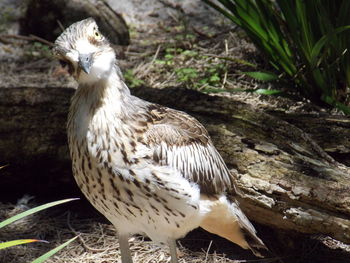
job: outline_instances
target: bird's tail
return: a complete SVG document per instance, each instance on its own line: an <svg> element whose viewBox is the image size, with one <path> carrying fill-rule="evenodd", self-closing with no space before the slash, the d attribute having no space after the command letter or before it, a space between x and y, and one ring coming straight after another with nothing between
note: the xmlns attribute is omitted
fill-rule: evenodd
<svg viewBox="0 0 350 263"><path fill-rule="evenodd" d="M257 257L262 257L258 250L267 248L260 238L257 237L255 228L253 226L238 206L238 203L228 201L225 196L222 196L218 199L202 199L206 211L208 211L205 215L200 225L203 228L207 231L225 238L237 244L245 249L250 249Z"/></svg>

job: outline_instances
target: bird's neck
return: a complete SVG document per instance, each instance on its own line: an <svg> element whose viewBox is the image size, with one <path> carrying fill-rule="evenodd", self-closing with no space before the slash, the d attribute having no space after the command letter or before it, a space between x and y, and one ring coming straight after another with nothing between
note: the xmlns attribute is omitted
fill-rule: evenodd
<svg viewBox="0 0 350 263"><path fill-rule="evenodd" d="M99 131L111 129L111 125L117 127L122 119L129 114L130 110L133 110L132 97L128 88L123 81L118 67L116 66L106 78L92 83L80 83L75 95L73 96L69 113L67 126L69 136L80 142L86 140L88 131L90 129L95 129Z"/></svg>
<svg viewBox="0 0 350 263"><path fill-rule="evenodd" d="M72 102L80 102L77 104L85 104L91 113L92 112L104 107L113 108L114 113L122 112L124 108L129 102L131 96L130 91L122 79L122 76L120 70L116 64L107 76L106 74L105 77L91 82L80 83L77 91L75 97Z"/></svg>

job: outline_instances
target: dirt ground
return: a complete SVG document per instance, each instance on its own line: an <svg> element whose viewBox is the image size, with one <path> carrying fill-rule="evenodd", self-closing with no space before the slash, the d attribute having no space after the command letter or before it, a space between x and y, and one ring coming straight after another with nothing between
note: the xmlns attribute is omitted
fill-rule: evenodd
<svg viewBox="0 0 350 263"><path fill-rule="evenodd" d="M49 243L40 243L18 246L4 250L0 250L0 263L26 263L75 236L79 236L77 240L45 262L52 263L109 263L120 262L120 256L118 240L115 229L84 200L59 208L54 208L31 216L12 224L1 231L1 240L7 240L27 238L36 238L49 241ZM316 236L295 236L260 226L256 226L259 234L270 248L270 252L262 259L255 258L250 252L242 249L226 240L199 229L191 232L185 238L178 241L178 254L180 258L179 263L193 263L210 262L221 263L262 262L295 263L324 263L349 263L350 246L328 237ZM167 247L156 245L147 238L140 236L136 236L129 239L133 256L135 262L146 263L170 262L170 255ZM32 207L34 203L26 204L27 197L23 197L18 205L8 204L0 204L0 220Z"/></svg>
<svg viewBox="0 0 350 263"><path fill-rule="evenodd" d="M129 87L146 86L155 88L176 87L194 88L204 92L224 96L230 96L233 100L242 101L265 111L311 112L328 111L296 96L292 98L266 96L248 92L242 92L260 87L269 88L269 84L258 83L246 77L240 73L254 68L252 64L264 69L268 67L253 46L239 30L223 18L196 1L170 1L152 0L146 4L142 1L110 1L112 6L123 14L130 28L131 44L126 47L117 47L119 62ZM120 262L120 256L116 233L112 226L88 204L86 199L34 215L0 230L0 240L10 240L20 238L37 238L46 240L51 243L32 244L20 246L0 251L0 263L22 263L29 262L43 253L78 234L77 240L51 258L46 262L55 263L81 262L88 263L105 263ZM222 239L201 230L196 230L178 242L180 262L233 262L315 262L342 263L350 262L350 246L324 236L297 236L258 226L259 234L272 251L263 259L257 259L253 255ZM0 86L10 88L24 85L39 87L76 87L75 82L58 63L52 59L49 49L44 45L17 39L9 39L8 43L0 42ZM131 247L135 262L170 262L170 257L167 248L156 245L146 238L138 236L130 239ZM23 198L17 203L0 203L0 220L36 205L36 199L28 203L28 198ZM39 197L41 193L29 193Z"/></svg>

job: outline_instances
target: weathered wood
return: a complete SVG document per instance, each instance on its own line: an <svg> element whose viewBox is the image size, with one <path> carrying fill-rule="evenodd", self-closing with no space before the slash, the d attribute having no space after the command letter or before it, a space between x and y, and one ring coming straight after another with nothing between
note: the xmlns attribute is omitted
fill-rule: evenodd
<svg viewBox="0 0 350 263"><path fill-rule="evenodd" d="M59 22L64 29L73 23L92 16L97 22L102 33L107 36L113 44L125 45L129 44L130 41L128 28L122 16L114 11L105 0L31 0L26 1L26 11L24 16L21 20L20 34L33 34L48 40L53 41L62 33L62 28L59 27Z"/></svg>
<svg viewBox="0 0 350 263"><path fill-rule="evenodd" d="M350 168L334 160L321 147L343 149L343 154L349 154L348 145L350 126L348 119L340 117L338 122L335 117L304 115L298 123L299 127L287 122L289 116L275 116L265 113L246 104L222 97L204 95L194 91L175 89L156 90L145 88L131 90L136 95L151 101L186 111L199 119L208 129L216 146L221 153L232 173L236 178L242 192L241 205L250 218L260 223L279 228L306 233L322 233L350 244ZM75 90L64 88L24 88L0 89L0 160L7 162L16 167L30 167L31 162L50 168L57 177L62 178L62 174L70 174L69 160L65 137L65 122L70 98ZM322 130L322 127L334 127L338 135L328 138L327 143L322 141L328 136L328 130ZM347 142L340 147L342 136ZM307 128L309 135L300 128Z"/></svg>
<svg viewBox="0 0 350 263"><path fill-rule="evenodd" d="M350 166L350 119L345 116L330 116L326 114L287 114L279 112L269 112L269 113L298 127L311 136L321 147L327 153L348 166Z"/></svg>

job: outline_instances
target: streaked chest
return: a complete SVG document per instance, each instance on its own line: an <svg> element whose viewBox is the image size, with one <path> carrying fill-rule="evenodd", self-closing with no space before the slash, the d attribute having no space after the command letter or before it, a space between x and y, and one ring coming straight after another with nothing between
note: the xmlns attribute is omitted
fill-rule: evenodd
<svg viewBox="0 0 350 263"><path fill-rule="evenodd" d="M93 111L85 106L81 106L76 112L72 114L70 121L68 124L68 132L71 155L80 159L84 155L85 157L90 159L96 166L110 166L124 168L129 166L137 162L135 154L137 145L137 138L142 135L137 132L137 128L130 124L130 121L125 121L116 113L106 107L102 107Z"/></svg>

